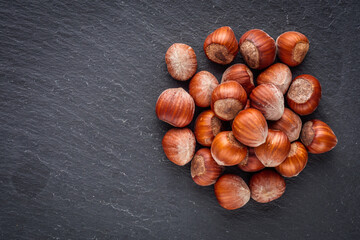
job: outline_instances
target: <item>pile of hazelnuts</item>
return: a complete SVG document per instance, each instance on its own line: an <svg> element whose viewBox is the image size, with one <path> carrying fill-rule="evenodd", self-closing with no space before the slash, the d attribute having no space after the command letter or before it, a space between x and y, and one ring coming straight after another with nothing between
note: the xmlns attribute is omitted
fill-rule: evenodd
<svg viewBox="0 0 360 240"><path fill-rule="evenodd" d="M175 164L182 166L191 161L191 176L195 183L202 186L214 185L216 198L223 208L231 210L244 206L251 199L261 203L266 203L281 197L285 191L284 177L295 177L306 167L309 152L315 154L327 152L336 146L337 138L329 126L322 121L315 119L302 124L301 116L313 113L319 104L321 96L321 85L314 76L306 74L300 75L293 79L290 68L299 65L305 57L309 49L309 41L304 34L293 31L283 33L275 40L262 30L254 29L245 33L238 42L232 29L226 26L213 31L206 39L203 48L208 59L216 63L226 65L232 63L239 50L246 64L235 64L226 69L222 76L220 84L214 75L207 71L197 72L197 61L195 51L186 44L176 43L169 47L165 56L168 71L173 78L180 81L185 81L191 78L189 86L189 93L182 88L170 88L161 93L156 104L156 114L159 119L176 127L168 131L163 138L162 145L167 158ZM248 186L240 176L233 174L222 174L226 166L237 166L245 172L254 172ZM211 108L199 113L195 123L194 132L186 127L194 117L195 105L202 108ZM252 72L249 68L259 70L266 69L258 75L255 86ZM204 147L195 153L196 141ZM281 63L273 63L277 55ZM226 128L226 121L230 123L231 127ZM288 108L284 106L285 97Z"/></svg>

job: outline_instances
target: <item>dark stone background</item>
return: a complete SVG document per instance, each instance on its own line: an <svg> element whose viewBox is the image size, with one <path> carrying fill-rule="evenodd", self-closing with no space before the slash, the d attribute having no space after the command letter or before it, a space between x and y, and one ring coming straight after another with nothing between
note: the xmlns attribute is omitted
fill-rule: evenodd
<svg viewBox="0 0 360 240"><path fill-rule="evenodd" d="M358 1L160 1L37 1L2 1L0 8L0 239L360 239L359 120L360 114L359 85L359 19L360 5ZM167 88L180 86L187 88L188 83L175 82L167 73L164 56L167 49L173 42L182 42L193 46L198 58L198 70L209 70L220 80L225 67L207 61L202 49L203 42L210 32L224 25L231 25L238 39L246 31L253 28L262 28L275 38L284 31L297 30L307 35L311 42L310 51L302 65L292 69L294 77L304 73L316 75L323 88L323 96L317 111L304 119L318 118L328 123L337 135L339 143L333 151L319 155L310 155L308 166L298 177L286 180L287 190L283 197L269 204L259 204L251 200L243 209L227 211L219 206L213 193L213 187L198 187L191 179L188 166L177 167L165 158L161 145L161 139L170 126L157 120L154 109L158 95ZM237 172L248 181L250 176L231 168L230 172ZM244 62L239 55L234 62Z"/></svg>

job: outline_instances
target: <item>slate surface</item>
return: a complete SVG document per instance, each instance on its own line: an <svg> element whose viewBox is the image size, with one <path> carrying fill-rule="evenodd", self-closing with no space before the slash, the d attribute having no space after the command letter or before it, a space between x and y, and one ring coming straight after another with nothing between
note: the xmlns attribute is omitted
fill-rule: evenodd
<svg viewBox="0 0 360 240"><path fill-rule="evenodd" d="M58 1L3 1L0 7L0 239L360 239L359 120L360 115L359 50L359 19L360 5L358 1L196 1ZM323 86L323 96L317 112L303 119L319 118L328 123L338 136L339 144L333 151L320 155L311 155L306 169L296 178L286 180L287 188L285 195L278 200L265 205L250 201L244 208L234 211L226 211L219 206L213 193L213 187L200 187L194 184L189 173L189 166L179 167L168 161L162 151L161 139L170 126L157 120L154 109L158 95L167 88L180 86L186 88L188 84L174 81L167 72L163 57L167 49L174 41L190 44L198 55L199 70L210 70L219 80L226 67L209 62L202 51L203 41L210 32L223 25L230 25L238 38L250 28L261 28L275 38L284 31L297 30L307 35L311 42L310 52L301 66L292 69L294 76L305 73L317 76ZM229 172L236 172L248 182L249 176L232 167ZM244 62L239 55L234 62Z"/></svg>

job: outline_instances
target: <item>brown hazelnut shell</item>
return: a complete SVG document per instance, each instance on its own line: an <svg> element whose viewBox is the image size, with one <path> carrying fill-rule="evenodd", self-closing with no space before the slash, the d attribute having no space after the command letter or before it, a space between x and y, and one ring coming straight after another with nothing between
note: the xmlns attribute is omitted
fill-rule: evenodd
<svg viewBox="0 0 360 240"><path fill-rule="evenodd" d="M277 165L276 169L282 176L287 177L293 177L298 175L305 167L307 163L308 159L308 155L307 151L305 147L302 143L297 141L298 142L293 142L291 145L291 149L288 155L284 161L278 166Z"/></svg>
<svg viewBox="0 0 360 240"><path fill-rule="evenodd" d="M251 177L250 181L249 186L251 193L251 198L256 201L260 203L267 203L277 199L283 195L285 191L286 187L285 181L283 177L278 174L278 173L271 169L265 169L260 172L256 173Z"/></svg>
<svg viewBox="0 0 360 240"><path fill-rule="evenodd" d="M233 65L226 69L222 76L222 78L221 83L229 81L235 81L242 85L242 86L245 90L248 96L255 87L253 78L253 74L249 68L244 64L239 63Z"/></svg>
<svg viewBox="0 0 360 240"><path fill-rule="evenodd" d="M197 73L196 73L194 77L190 80L189 87L189 93L193 98L195 102L196 105L200 107L209 107L211 102L211 95L214 89L219 85L218 81L214 75L207 71L201 71Z"/></svg>
<svg viewBox="0 0 360 240"><path fill-rule="evenodd" d="M247 147L242 144L236 140L232 132L230 131L223 131L216 135L211 145L211 153L213 158L217 163L218 165L225 166L233 166L238 164L245 160L247 155Z"/></svg>
<svg viewBox="0 0 360 240"><path fill-rule="evenodd" d="M255 154L265 167L275 167L281 164L289 154L291 148L291 144L286 134L281 131L277 130L273 130L269 129L267 137L265 143L255 148Z"/></svg>
<svg viewBox="0 0 360 240"><path fill-rule="evenodd" d="M284 132L288 137L290 142L292 142L298 139L299 138L302 126L302 122L300 117L295 113L288 108L285 108L282 117L278 120L269 124L269 128L275 130L280 130Z"/></svg>
<svg viewBox="0 0 360 240"><path fill-rule="evenodd" d="M267 120L271 120L275 121L281 118L283 114L284 110L284 98L282 93L278 87L271 83L265 83L267 84L262 84L253 89L252 93L250 95L251 107L256 109L260 111L264 116Z"/></svg>
<svg viewBox="0 0 360 240"><path fill-rule="evenodd" d="M337 144L338 140L331 128L327 124L319 120L315 119L309 121L304 124L301 133L300 138L302 143L303 143L310 153L317 154L324 153L329 151L333 149Z"/></svg>
<svg viewBox="0 0 360 240"><path fill-rule="evenodd" d="M242 178L236 175L232 174L226 174L221 176L215 184L214 188L216 197L220 205L224 208L228 210L232 210L240 208L244 206L250 199L250 192L249 188Z"/></svg>
<svg viewBox="0 0 360 240"><path fill-rule="evenodd" d="M164 152L168 159L177 165L182 166L190 162L193 157L195 152L196 142L195 137L193 133L190 129L186 128L173 128L168 131L164 136L162 140L162 144Z"/></svg>
<svg viewBox="0 0 360 240"><path fill-rule="evenodd" d="M239 41L239 46L240 52L248 66L253 69L263 69L269 66L274 62L276 55L276 47L274 39L265 32L259 29L253 29L243 34Z"/></svg>
<svg viewBox="0 0 360 240"><path fill-rule="evenodd" d="M167 51L165 57L165 63L166 61L168 71L173 78L180 81L185 81L189 79L196 73L197 67L197 62L196 55L193 49L188 45L181 43L174 43Z"/></svg>
<svg viewBox="0 0 360 240"><path fill-rule="evenodd" d="M289 87L292 80L292 74L290 69L287 65L280 63L275 63L269 67L261 73L259 75L256 80L257 84L271 83L278 87L281 91L283 95L285 94Z"/></svg>
<svg viewBox="0 0 360 240"><path fill-rule="evenodd" d="M276 41L277 49L277 54L281 62L282 62L291 67L299 65L304 59L309 49L309 41L305 35L299 32L294 31L290 31L282 34L278 37Z"/></svg>
<svg viewBox="0 0 360 240"><path fill-rule="evenodd" d="M266 139L268 132L268 126L266 120L260 111L253 108L250 108L245 110L240 111L238 115L235 118L232 125L233 134L237 140L247 146L252 147L256 147L264 143Z"/></svg>
<svg viewBox="0 0 360 240"><path fill-rule="evenodd" d="M251 103L250 99L248 99L244 108L244 110L250 108L251 107Z"/></svg>
<svg viewBox="0 0 360 240"><path fill-rule="evenodd" d="M218 165L212 157L211 154L210 149L206 148L201 148L203 149L198 150L194 156L191 162L191 176L195 183L201 186L208 186L214 184L223 171L224 167Z"/></svg>
<svg viewBox="0 0 360 240"><path fill-rule="evenodd" d="M311 75L305 74L296 77L292 82L288 91L286 98L288 104L291 109L296 113L300 115L308 115L314 112L318 106L321 98L321 86L319 82L316 78Z"/></svg>
<svg viewBox="0 0 360 240"><path fill-rule="evenodd" d="M195 124L194 131L197 142L202 145L210 147L212 142L215 137L222 129L222 123L220 119L216 117L213 111L211 110L206 110L199 114L195 122Z"/></svg>
<svg viewBox="0 0 360 240"><path fill-rule="evenodd" d="M159 97L156 103L156 114L159 119L170 124L175 127L184 127L188 125L192 120L194 115L195 109L195 104L193 98L182 88L171 88L162 92Z"/></svg>
<svg viewBox="0 0 360 240"><path fill-rule="evenodd" d="M214 90L211 97L211 108L214 112L216 116L222 120L227 121L234 119L238 112L244 108L247 100L247 96L246 92L242 86L238 83L234 81L228 81L230 82L225 82L217 86Z"/></svg>
<svg viewBox="0 0 360 240"><path fill-rule="evenodd" d="M237 41L234 32L229 26L225 26L217 29L209 35L205 40L203 47L205 53L208 59L216 63L224 65L231 63L233 61L239 50Z"/></svg>
<svg viewBox="0 0 360 240"><path fill-rule="evenodd" d="M249 147L248 150L248 155L247 160L242 161L238 166L242 171L247 172L256 172L261 170L265 168L265 167L256 156L254 150L254 148Z"/></svg>

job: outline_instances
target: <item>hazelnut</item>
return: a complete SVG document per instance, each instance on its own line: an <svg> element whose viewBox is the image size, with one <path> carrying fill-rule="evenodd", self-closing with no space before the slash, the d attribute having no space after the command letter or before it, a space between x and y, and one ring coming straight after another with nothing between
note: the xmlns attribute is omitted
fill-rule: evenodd
<svg viewBox="0 0 360 240"><path fill-rule="evenodd" d="M248 96L255 87L253 79L253 74L249 68L244 64L240 64L235 64L226 69L222 76L222 78L221 83L229 81L235 81L242 85L242 86L245 90Z"/></svg>
<svg viewBox="0 0 360 240"><path fill-rule="evenodd" d="M197 140L199 144L210 147L212 142L215 137L222 129L222 123L220 119L216 117L213 111L211 110L207 110L199 114L195 122L194 132Z"/></svg>
<svg viewBox="0 0 360 240"><path fill-rule="evenodd" d="M181 129L175 128L169 130L164 136L162 142L163 149L168 159L177 165L182 166L190 162L194 155L195 151L196 142L195 137L193 133L190 129L186 128Z"/></svg>
<svg viewBox="0 0 360 240"><path fill-rule="evenodd" d="M218 165L225 166L231 166L236 165L240 163L246 159L247 153L247 147L242 144L235 139L233 133L230 131L224 131L217 134L213 141L211 145L211 153L214 160L216 161Z"/></svg>
<svg viewBox="0 0 360 240"><path fill-rule="evenodd" d="M312 76L307 74L303 74L295 78L292 82L288 91L286 99L289 106L294 112L300 115L306 115L310 114L315 111L319 104L321 96L321 86L319 82L316 78Z"/></svg>
<svg viewBox="0 0 360 240"><path fill-rule="evenodd" d="M268 126L266 120L260 111L252 108L248 108L250 109L243 110L236 116L233 122L232 126L232 130L234 135L237 140L247 146L252 147L256 147L264 143L266 139L268 132Z"/></svg>
<svg viewBox="0 0 360 240"><path fill-rule="evenodd" d="M188 125L192 121L194 114L195 108L195 104L193 98L182 88L171 88L162 92L157 101L156 106L156 114L159 119L170 124L175 127L184 127Z"/></svg>
<svg viewBox="0 0 360 240"><path fill-rule="evenodd" d="M286 134L281 131L277 130L273 130L269 129L267 137L265 143L255 148L255 154L265 167L275 167L279 165L283 162L290 152L291 144Z"/></svg>
<svg viewBox="0 0 360 240"><path fill-rule="evenodd" d="M285 133L288 137L290 142L292 142L298 139L299 138L302 126L302 122L300 117L295 113L289 109L285 107L282 117L278 120L269 124L269 128L275 130L280 130Z"/></svg>
<svg viewBox="0 0 360 240"><path fill-rule="evenodd" d="M251 193L251 198L256 201L260 203L267 203L277 199L283 195L285 191L286 186L284 178L282 177L276 172L270 169L267 169L255 174L251 177L249 186Z"/></svg>
<svg viewBox="0 0 360 240"><path fill-rule="evenodd" d="M173 78L180 81L185 81L192 77L196 73L197 67L197 62L196 55L193 49L189 46L185 44L181 43L175 43L166 51L165 59L167 66L168 71Z"/></svg>
<svg viewBox="0 0 360 240"><path fill-rule="evenodd" d="M278 87L281 90L282 94L285 94L289 87L292 80L292 74L290 68L286 65L281 63L277 63L270 66L257 77L257 84L271 83Z"/></svg>
<svg viewBox="0 0 360 240"><path fill-rule="evenodd" d="M250 192L249 188L242 178L236 175L232 174L226 174L221 176L215 184L214 188L216 197L220 205L224 208L228 210L234 210L243 207L250 199Z"/></svg>
<svg viewBox="0 0 360 240"><path fill-rule="evenodd" d="M253 69L263 69L269 66L274 62L276 55L276 47L274 39L265 32L261 30L257 29L252 29L245 33L239 40L240 52L248 66Z"/></svg>
<svg viewBox="0 0 360 240"><path fill-rule="evenodd" d="M214 112L217 117L225 121L229 121L233 119L238 113L241 110L245 107L247 99L247 95L245 91L242 86L238 83L233 81L228 81L230 82L225 82L217 86L214 90L212 94L211 101L211 108Z"/></svg>
<svg viewBox="0 0 360 240"><path fill-rule="evenodd" d="M289 31L282 34L278 37L276 41L277 49L277 54L281 62L282 62L292 67L299 65L302 62L306 55L309 49L309 41L305 35L301 33L293 31Z"/></svg>
<svg viewBox="0 0 360 240"><path fill-rule="evenodd" d="M195 155L191 162L191 176L195 183L201 186L208 186L214 184L223 171L224 167L218 165L214 160L211 155L211 151L207 148L203 148L199 150L198 150Z"/></svg>
<svg viewBox="0 0 360 240"><path fill-rule="evenodd" d="M282 176L287 177L293 177L298 175L305 167L307 163L308 159L308 154L306 149L302 143L298 142L293 142L291 145L291 149L288 155L285 160L280 165L276 167L276 169Z"/></svg>
<svg viewBox="0 0 360 240"><path fill-rule="evenodd" d="M235 35L232 29L227 26L223 26L225 27L218 28L207 37L204 43L204 51L208 59L216 63L225 65L231 63L234 59L238 52L238 43L236 39Z"/></svg>
<svg viewBox="0 0 360 240"><path fill-rule="evenodd" d="M191 96L192 96L194 100L196 105L200 107L209 107L211 102L211 95L214 89L219 85L218 81L214 75L207 71L199 71L191 80L189 86L189 92Z"/></svg>
<svg viewBox="0 0 360 240"><path fill-rule="evenodd" d="M327 124L319 120L315 119L309 121L304 124L302 129L300 138L302 143L303 143L310 153L317 154L327 152L333 149L337 144L338 140L331 128Z"/></svg>
<svg viewBox="0 0 360 240"><path fill-rule="evenodd" d="M260 111L264 116L268 120L273 120L275 121L280 119L283 114L284 110L284 98L282 93L279 88L274 85L274 84L268 83L259 85L254 89L250 95L251 107L256 109Z"/></svg>
<svg viewBox="0 0 360 240"><path fill-rule="evenodd" d="M248 150L248 155L247 160L242 161L238 166L242 171L247 172L256 172L261 170L265 168L265 167L256 156L254 150L254 148L249 147Z"/></svg>

